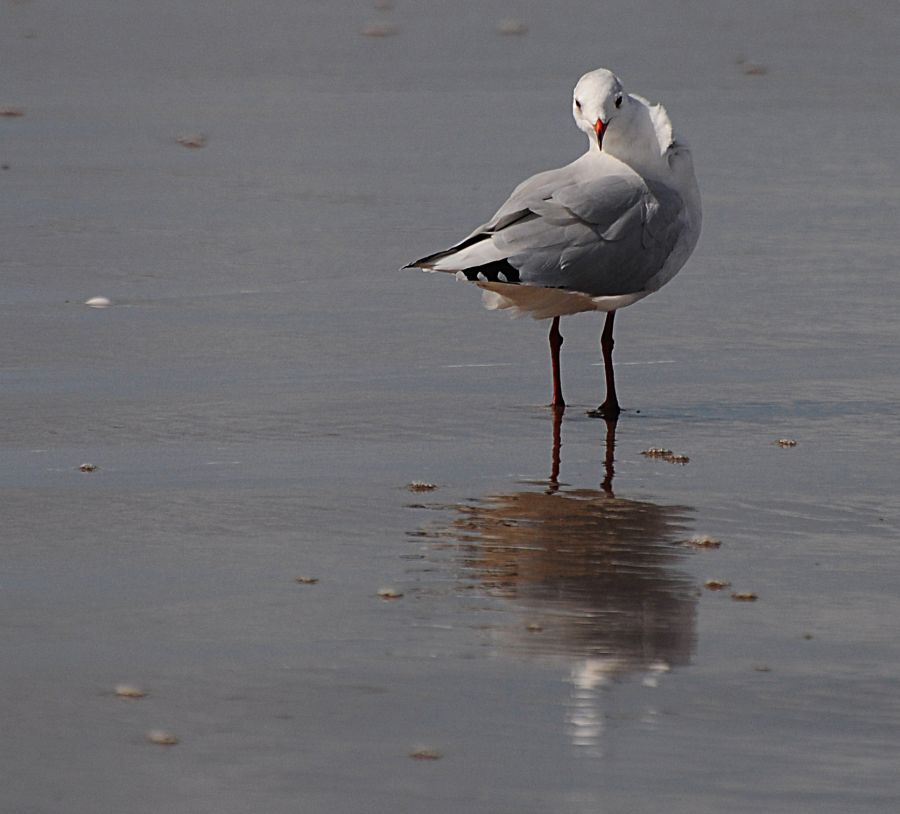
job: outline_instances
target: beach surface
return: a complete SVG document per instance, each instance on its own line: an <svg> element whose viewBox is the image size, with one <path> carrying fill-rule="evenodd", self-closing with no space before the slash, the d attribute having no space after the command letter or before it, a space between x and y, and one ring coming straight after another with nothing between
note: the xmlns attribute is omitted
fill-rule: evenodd
<svg viewBox="0 0 900 814"><path fill-rule="evenodd" d="M900 794L900 636L900 499L900 241L897 236L899 22L894 3L537 2L376 3L3 0L0 6L0 506L0 766L0 811L20 814L299 813L562 814L894 814ZM571 88L583 72L603 65L617 71L628 89L663 103L692 146L704 204L704 231L693 258L669 286L616 317L616 365L623 414L614 430L586 413L603 399L598 315L564 318L563 376L569 409L553 422L546 323L485 312L473 286L399 267L468 234L529 174L571 161L585 148L569 114Z"/></svg>

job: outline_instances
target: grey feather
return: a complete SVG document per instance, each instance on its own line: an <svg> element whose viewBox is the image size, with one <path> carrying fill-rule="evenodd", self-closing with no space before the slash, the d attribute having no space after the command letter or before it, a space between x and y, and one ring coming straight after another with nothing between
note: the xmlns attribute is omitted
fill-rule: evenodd
<svg viewBox="0 0 900 814"><path fill-rule="evenodd" d="M595 297L638 293L661 268L674 246L683 227L681 198L671 187L659 182L644 180L628 166L612 158L588 154L565 167L540 173L520 184L490 220L453 247L415 262L409 266L454 271L505 260L518 271L521 284L580 292Z"/></svg>

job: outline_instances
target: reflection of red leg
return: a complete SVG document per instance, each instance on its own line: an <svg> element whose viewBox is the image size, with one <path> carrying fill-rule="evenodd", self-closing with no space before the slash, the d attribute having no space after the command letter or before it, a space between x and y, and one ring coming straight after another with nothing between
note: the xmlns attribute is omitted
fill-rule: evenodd
<svg viewBox="0 0 900 814"><path fill-rule="evenodd" d="M553 435L551 465L551 472L549 480L549 488L548 493L557 491L559 487L558 480L561 456L560 452L561 448L561 425L564 412L564 408L553 407Z"/></svg>
<svg viewBox="0 0 900 814"><path fill-rule="evenodd" d="M602 490L606 493L612 496L612 483L614 475L615 445L617 418L605 418L606 428L605 449L604 464L604 478L601 485Z"/></svg>
<svg viewBox="0 0 900 814"><path fill-rule="evenodd" d="M616 419L621 412L617 398L614 379L614 373L612 359L612 354L614 345L613 334L613 324L616 311L608 311L600 341L604 364L606 387L606 399L597 411L601 416L611 419Z"/></svg>
<svg viewBox="0 0 900 814"><path fill-rule="evenodd" d="M560 370L560 363L559 352L564 340L560 333L559 328L560 317L557 316L553 318L549 335L549 341L551 353L551 357L553 381L553 395L551 406L557 409L565 408L565 403L562 393Z"/></svg>

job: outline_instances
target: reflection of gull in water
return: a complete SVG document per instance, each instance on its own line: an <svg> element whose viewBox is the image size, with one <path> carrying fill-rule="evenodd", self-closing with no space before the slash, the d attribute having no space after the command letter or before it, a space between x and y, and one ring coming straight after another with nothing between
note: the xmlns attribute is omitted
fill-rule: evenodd
<svg viewBox="0 0 900 814"><path fill-rule="evenodd" d="M644 683L651 687L670 667L689 663L694 648L696 588L692 578L677 568L685 550L676 543L684 537L691 509L617 497L611 492L615 424L610 423L607 436L606 475L600 490L562 487L557 482L560 413L555 416L553 470L548 486L487 496L477 504L458 508L461 515L454 522L454 535L462 545L462 559L468 575L492 595L510 599L518 611L519 621L498 633L498 646L504 650L543 657L565 658L571 669L573 693L569 717L575 742L596 745L604 720L598 708L601 690L628 674L644 674Z"/></svg>
<svg viewBox="0 0 900 814"><path fill-rule="evenodd" d="M683 554L675 542L683 531L688 509L617 498L598 490L561 488L553 493L522 491L486 497L479 505L462 508L463 515L455 523L467 545L464 562L471 575L493 594L514 599L529 612L529 622L540 627L545 635L523 637L523 647L543 652L614 658L624 665L646 663L664 658L675 663L687 663L693 643L694 586L689 577L672 569Z"/></svg>

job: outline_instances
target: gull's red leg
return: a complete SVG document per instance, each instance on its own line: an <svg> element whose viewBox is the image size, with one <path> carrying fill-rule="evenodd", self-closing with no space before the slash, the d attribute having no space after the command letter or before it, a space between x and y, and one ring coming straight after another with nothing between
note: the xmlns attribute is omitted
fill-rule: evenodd
<svg viewBox="0 0 900 814"><path fill-rule="evenodd" d="M614 317L616 312L613 310L608 312L606 318L600 342L604 365L606 388L606 398L602 405L598 408L597 413L602 416L609 419L616 419L621 412L616 393L612 358L612 354L614 345L613 332Z"/></svg>
<svg viewBox="0 0 900 814"><path fill-rule="evenodd" d="M560 370L560 359L559 352L564 340L559 330L560 316L553 317L549 335L549 340L551 356L553 383L553 398L550 406L558 410L562 409L566 406L562 393Z"/></svg>

